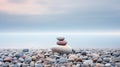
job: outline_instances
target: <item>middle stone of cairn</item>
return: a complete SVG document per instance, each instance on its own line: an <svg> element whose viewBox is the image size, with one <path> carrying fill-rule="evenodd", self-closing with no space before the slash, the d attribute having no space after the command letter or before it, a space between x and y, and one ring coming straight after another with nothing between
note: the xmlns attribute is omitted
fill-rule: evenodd
<svg viewBox="0 0 120 67"><path fill-rule="evenodd" d="M59 37L57 38L58 42L57 40L57 45L64 46L68 43L64 40L66 38L63 37Z"/></svg>

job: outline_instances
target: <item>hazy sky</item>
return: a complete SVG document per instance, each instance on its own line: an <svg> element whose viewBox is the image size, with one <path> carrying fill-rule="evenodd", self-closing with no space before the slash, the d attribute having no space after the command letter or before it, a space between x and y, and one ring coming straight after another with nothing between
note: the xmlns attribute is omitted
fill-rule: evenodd
<svg viewBox="0 0 120 67"><path fill-rule="evenodd" d="M104 48L116 48L120 47L120 7L119 9L120 4L120 0L72 0L0 0L0 43L1 47L0 48L22 48L24 45L24 48L33 48L31 47L38 48L49 48L52 46L50 45L55 45L57 40L56 39L57 36L66 36L66 42L67 40L69 45L75 48L81 47L86 48L99 48L97 47Z"/></svg>

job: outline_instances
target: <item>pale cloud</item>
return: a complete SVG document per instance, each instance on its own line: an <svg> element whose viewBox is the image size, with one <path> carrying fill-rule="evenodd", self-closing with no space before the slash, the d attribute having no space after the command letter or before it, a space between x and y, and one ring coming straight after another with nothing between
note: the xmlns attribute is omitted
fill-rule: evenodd
<svg viewBox="0 0 120 67"><path fill-rule="evenodd" d="M21 0L23 1L17 1L16 3L16 0L0 0L0 12L5 12L11 14L37 14L41 15L46 14L56 14L63 13L69 10L66 8L72 8L70 7L74 5L74 2L72 5L72 2L67 3L69 2L65 1L61 0L63 1L48 0L23 0L25 1Z"/></svg>
<svg viewBox="0 0 120 67"><path fill-rule="evenodd" d="M118 31L113 31L115 32L111 31L113 32L104 32L100 31L102 32L24 32L20 33L16 32L6 32L0 33L0 35L29 35L27 36L31 35L29 36L34 35L36 36L37 35L57 35L55 36L64 35L62 36L69 35L107 35L116 36L120 36L120 32Z"/></svg>
<svg viewBox="0 0 120 67"><path fill-rule="evenodd" d="M82 12L88 12L97 10L98 11L111 10L116 11L120 11L120 9L117 7L120 6L118 2L117 4L117 1L120 2L117 0L118 1L106 0L99 0L101 1L97 0L74 0L76 1L70 0L0 0L0 12L4 12L10 14L21 14L26 15L26 14L30 15L28 14L33 15L39 15L54 14L61 14L68 13L75 10L76 11L80 10Z"/></svg>

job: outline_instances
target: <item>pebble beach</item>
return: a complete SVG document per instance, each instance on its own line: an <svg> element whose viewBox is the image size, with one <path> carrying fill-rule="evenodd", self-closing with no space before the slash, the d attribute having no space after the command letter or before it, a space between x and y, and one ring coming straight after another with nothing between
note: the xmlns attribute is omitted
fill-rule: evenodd
<svg viewBox="0 0 120 67"><path fill-rule="evenodd" d="M63 53L53 52L52 50L48 49L0 49L0 67L120 67L120 49L73 49L71 53Z"/></svg>

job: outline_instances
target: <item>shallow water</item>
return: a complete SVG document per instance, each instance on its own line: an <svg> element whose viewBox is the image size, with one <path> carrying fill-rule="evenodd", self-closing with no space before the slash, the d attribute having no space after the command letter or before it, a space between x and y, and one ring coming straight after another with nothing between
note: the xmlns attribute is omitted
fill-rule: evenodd
<svg viewBox="0 0 120 67"><path fill-rule="evenodd" d="M59 35L0 35L0 46L1 46L0 48L50 48L52 45L56 45L57 39L56 41L56 37L61 36ZM103 35L64 35L65 39L71 47L76 48L116 48L120 47L120 36L108 35L107 36Z"/></svg>

